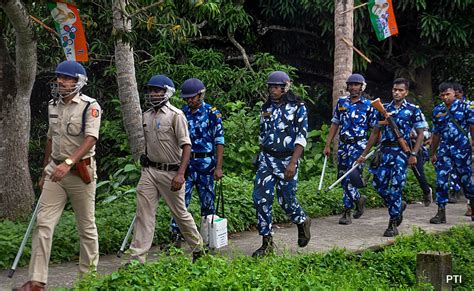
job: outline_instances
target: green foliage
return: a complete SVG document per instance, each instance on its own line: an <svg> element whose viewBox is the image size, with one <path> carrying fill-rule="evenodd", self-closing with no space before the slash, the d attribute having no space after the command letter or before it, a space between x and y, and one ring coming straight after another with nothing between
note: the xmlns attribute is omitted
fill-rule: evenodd
<svg viewBox="0 0 474 291"><path fill-rule="evenodd" d="M259 128L259 121L261 102L256 104L252 110L241 101L230 102L225 105L226 112L229 112L227 117L223 122L223 126L226 132L226 143L224 159L225 161L224 165L226 174L230 172L234 173L238 172L240 175L251 178L254 173L252 162L252 160L259 150L258 140Z"/></svg>
<svg viewBox="0 0 474 291"><path fill-rule="evenodd" d="M97 289L102 290L117 289L138 290L151 288L156 289L220 289L288 289L319 290L341 289L345 290L364 289L368 286L372 289L413 288L417 289L429 288L433 286L416 282L416 256L418 252L433 251L451 252L453 257L453 274L460 274L464 281L455 287L470 290L474 289L474 269L472 268L474 252L471 246L474 242L474 230L467 226L454 228L444 235L429 235L418 229L413 236L398 238L393 246L389 246L378 252L366 251L360 254L349 253L343 250L336 250L323 254L286 254L282 256L271 256L260 259L240 256L232 259L208 256L193 264L184 255L170 256L161 255L157 262L142 265L135 263L109 275L85 278L74 287L80 289Z"/></svg>
<svg viewBox="0 0 474 291"><path fill-rule="evenodd" d="M107 180L99 183L96 210L96 222L98 229L100 250L101 254L113 254L118 250L135 213L135 197L134 192L138 175L138 167L132 163L128 163ZM229 173L223 178L223 191L225 198L225 215L228 220L228 228L230 232L235 232L247 230L254 228L256 223L252 197L253 183L253 177L246 177L239 174ZM306 181L299 181L297 197L306 213L312 217L326 216L341 213L343 209L342 202L342 189L337 187L328 192L316 193L319 180L319 174ZM52 263L77 259L79 248L78 237L73 213L69 209L63 214L54 234L54 241L51 256ZM7 268L13 260L25 231L28 221L19 221L13 222L4 219L0 224L0 268ZM162 200L157 208L155 236L154 244L158 244L169 240L169 224L171 219L170 211ZM412 189L404 192L404 198L408 201L421 201L422 193L417 183L409 178L405 189ZM367 207L383 207L383 202L373 188L369 186L360 192L368 197ZM289 222L288 218L275 199L273 209L273 223L280 223ZM198 225L200 225L200 208L197 195L193 195L190 207L190 211ZM323 189L327 188L336 178L335 168L329 162L323 185ZM29 242L19 265L25 265L28 261L31 246ZM434 175L432 170L428 170L428 176L431 181Z"/></svg>
<svg viewBox="0 0 474 291"><path fill-rule="evenodd" d="M103 180L97 183L97 195L96 200L102 203L106 204L111 202L128 194L134 195L136 192L135 187L131 185L137 185L140 177L140 172L141 166L138 165L138 163L128 163L122 168L118 170L112 175L109 176L109 180ZM128 156L129 160L132 157Z"/></svg>

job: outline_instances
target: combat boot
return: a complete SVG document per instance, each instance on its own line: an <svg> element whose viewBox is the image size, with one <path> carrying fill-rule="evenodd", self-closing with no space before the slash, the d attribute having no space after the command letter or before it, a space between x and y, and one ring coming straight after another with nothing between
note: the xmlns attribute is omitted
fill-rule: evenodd
<svg viewBox="0 0 474 291"><path fill-rule="evenodd" d="M457 197L456 192L455 192L452 190L451 189L448 193L448 203L452 203L453 204L457 203Z"/></svg>
<svg viewBox="0 0 474 291"><path fill-rule="evenodd" d="M342 216L339 220L339 224L344 225L348 225L352 223L351 218L351 209L345 209Z"/></svg>
<svg viewBox="0 0 474 291"><path fill-rule="evenodd" d="M183 247L182 246L182 242L184 241L184 238L182 234L181 233L173 232L171 236L171 243L174 247L179 248Z"/></svg>
<svg viewBox="0 0 474 291"><path fill-rule="evenodd" d="M407 203L404 201L402 201L401 211L399 216L397 220L397 226L401 226L400 225L403 221L403 214L407 206Z"/></svg>
<svg viewBox="0 0 474 291"><path fill-rule="evenodd" d="M393 237L398 235L399 233L397 227L398 219L391 219L390 218L388 227L385 231L383 235L385 237Z"/></svg>
<svg viewBox="0 0 474 291"><path fill-rule="evenodd" d="M192 262L194 263L200 258L205 255L205 251L202 249L195 251L192 253Z"/></svg>
<svg viewBox="0 0 474 291"><path fill-rule="evenodd" d="M356 219L360 218L363 214L365 210L365 208L367 197L363 195L361 195L359 200L357 200L355 206L356 204L356 210L353 215L353 218Z"/></svg>
<svg viewBox="0 0 474 291"><path fill-rule="evenodd" d="M438 207L438 209L437 213L434 217L430 219L430 223L433 224L439 224L446 223L446 210L447 209Z"/></svg>
<svg viewBox="0 0 474 291"><path fill-rule="evenodd" d="M270 254L273 253L275 246L273 242L273 238L270 234L269 236L263 236L262 239L262 246L258 249L252 254L252 257L262 257Z"/></svg>
<svg viewBox="0 0 474 291"><path fill-rule="evenodd" d="M297 243L299 247L305 247L309 242L311 238L310 230L311 224L311 218L307 217L303 223L299 224L297 224L298 232L298 239Z"/></svg>

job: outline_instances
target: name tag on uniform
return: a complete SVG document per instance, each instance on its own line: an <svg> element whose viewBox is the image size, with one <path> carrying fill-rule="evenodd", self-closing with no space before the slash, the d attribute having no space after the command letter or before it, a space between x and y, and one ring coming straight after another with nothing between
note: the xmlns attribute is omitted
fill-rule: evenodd
<svg viewBox="0 0 474 291"><path fill-rule="evenodd" d="M58 114L50 114L49 117L52 118L58 118Z"/></svg>
<svg viewBox="0 0 474 291"><path fill-rule="evenodd" d="M342 106L339 106L338 109L339 111L343 111L347 110L347 108Z"/></svg>
<svg viewBox="0 0 474 291"><path fill-rule="evenodd" d="M435 116L436 118L441 117L447 115L447 112L443 113L440 113Z"/></svg>

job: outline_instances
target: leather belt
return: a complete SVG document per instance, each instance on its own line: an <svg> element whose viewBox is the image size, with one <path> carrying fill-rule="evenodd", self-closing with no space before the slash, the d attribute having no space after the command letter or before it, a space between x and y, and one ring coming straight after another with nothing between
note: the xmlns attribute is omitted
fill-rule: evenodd
<svg viewBox="0 0 474 291"><path fill-rule="evenodd" d="M399 143L397 142L399 141L385 141L380 144L384 147L400 147Z"/></svg>
<svg viewBox="0 0 474 291"><path fill-rule="evenodd" d="M179 169L179 165L175 164L167 164L154 162L150 161L149 164L150 167L153 167L163 171L178 171Z"/></svg>
<svg viewBox="0 0 474 291"><path fill-rule="evenodd" d="M282 151L280 152L271 150L267 148L263 147L262 150L263 152L268 154L276 158L280 158L279 159L288 157L292 156L293 152L294 151Z"/></svg>
<svg viewBox="0 0 474 291"><path fill-rule="evenodd" d="M90 165L91 163L91 157L81 160L81 162L85 162L86 165ZM55 164L58 165L64 162L64 160L62 160L52 159Z"/></svg>
<svg viewBox="0 0 474 291"><path fill-rule="evenodd" d="M192 151L190 158L193 159L198 158L202 158L213 157L214 155L214 153L212 152L205 153L207 152L202 153L196 152L197 153L193 152Z"/></svg>
<svg viewBox="0 0 474 291"><path fill-rule="evenodd" d="M366 138L365 136L351 137L350 137L343 135L341 136L340 137L340 141L344 143L349 144L357 143L359 141L366 140Z"/></svg>

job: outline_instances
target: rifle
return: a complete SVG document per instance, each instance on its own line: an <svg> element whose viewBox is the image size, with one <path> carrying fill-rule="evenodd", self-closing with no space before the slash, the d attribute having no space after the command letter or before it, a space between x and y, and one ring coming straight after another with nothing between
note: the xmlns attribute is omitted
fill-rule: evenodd
<svg viewBox="0 0 474 291"><path fill-rule="evenodd" d="M403 137L395 121L391 115L387 112L379 98L378 98L371 102L371 105L381 113L384 117L386 122L394 132L394 133L399 144L402 149L405 153L409 155L411 151L411 150L408 144Z"/></svg>

